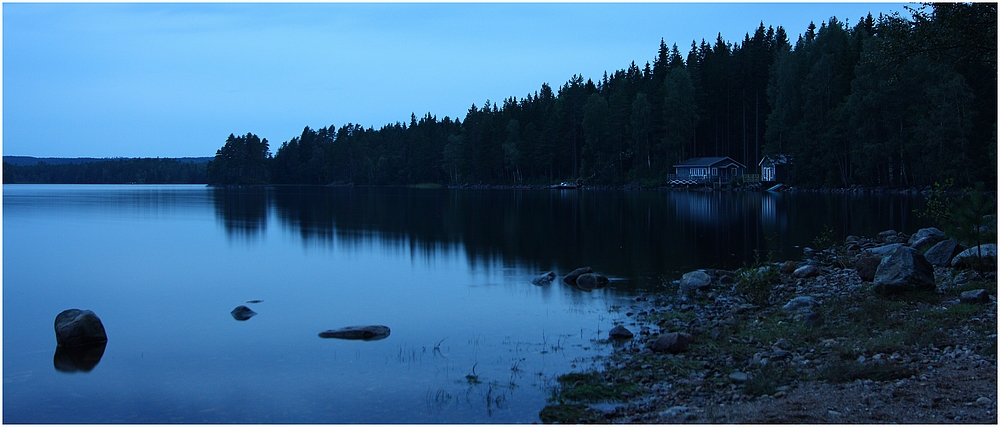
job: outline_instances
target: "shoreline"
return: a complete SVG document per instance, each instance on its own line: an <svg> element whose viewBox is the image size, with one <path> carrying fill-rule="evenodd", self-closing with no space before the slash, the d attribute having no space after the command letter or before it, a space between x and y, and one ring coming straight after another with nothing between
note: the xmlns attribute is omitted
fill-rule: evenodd
<svg viewBox="0 0 1000 427"><path fill-rule="evenodd" d="M796 193L851 194L897 194L928 195L932 189L928 186L923 189L912 188L870 187L855 186L846 188L838 187L824 188L786 187L780 191L771 191L761 188L724 188L716 189L709 187L687 186L668 186L648 187L628 185L584 185L578 188L554 188L550 185L516 185L494 184L421 184L393 185L371 185L348 183L332 183L330 184L237 184L223 185L203 184L208 187L217 188L266 187L299 187L297 186L340 188L344 187L377 188L451 189L462 190L546 190L566 192L595 190L646 191L724 192ZM953 193L959 194L958 190Z"/></svg>
<svg viewBox="0 0 1000 427"><path fill-rule="evenodd" d="M705 270L712 280L710 286L683 293L684 284L674 282L634 298L630 306L620 308L627 316L619 325L634 333L634 337L616 342L612 355L597 361L591 370L563 375L549 405L539 413L543 422L574 423L957 423L997 423L997 277L995 267L981 278L972 270L939 266L933 267L935 290L883 296L874 292L872 282L863 280L858 269L871 251L892 243L851 236L846 243L807 253L803 261L759 264L760 268L777 270L779 277L763 294L739 285L752 277L747 271ZM667 336L687 336L689 343L674 348L657 345ZM963 301L963 292L986 289L978 302ZM905 241L906 236L898 233L894 239Z"/></svg>

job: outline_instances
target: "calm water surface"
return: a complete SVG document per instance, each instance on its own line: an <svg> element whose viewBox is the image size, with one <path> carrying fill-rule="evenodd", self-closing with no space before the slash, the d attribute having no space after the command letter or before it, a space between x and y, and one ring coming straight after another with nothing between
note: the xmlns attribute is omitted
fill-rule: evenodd
<svg viewBox="0 0 1000 427"><path fill-rule="evenodd" d="M890 228L909 233L925 225L911 212L921 204L916 197L738 193L585 191L502 191L300 187L216 189L199 186L107 186L3 185L3 422L21 423L534 423L559 374L587 368L591 359L611 351L604 339L615 323L628 323L627 309L636 292L655 288L695 268L737 268L754 259L755 248L772 252L776 259L794 259L827 227L840 239L849 234L872 234ZM92 309L102 320L110 338L100 361L89 371L67 372L55 369L53 319L67 308ZM561 275L588 264L614 280L609 288L585 293L557 282L541 288L530 283L531 278L550 269ZM392 335L376 342L323 339L316 335L327 329L366 324L389 325ZM244 322L234 320L229 311L244 303L260 314Z"/></svg>

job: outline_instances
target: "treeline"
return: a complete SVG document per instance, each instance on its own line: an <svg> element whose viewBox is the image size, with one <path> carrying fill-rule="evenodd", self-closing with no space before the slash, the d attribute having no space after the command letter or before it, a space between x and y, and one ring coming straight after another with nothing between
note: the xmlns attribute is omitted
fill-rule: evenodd
<svg viewBox="0 0 1000 427"><path fill-rule="evenodd" d="M590 184L664 185L675 164L689 157L728 156L746 165L752 174L763 154L785 154L793 160L788 184L812 187L880 186L922 187L951 176L961 185L983 182L996 188L996 4L992 3L926 5L914 11L912 20L897 16L863 17L853 27L835 17L817 27L813 24L792 44L783 28L760 26L739 43L728 43L719 36L714 43L692 43L686 54L662 41L655 59L641 68L635 64L594 81L576 75L555 90L547 84L524 98L472 105L463 120L427 115L376 129L355 124L303 130L302 134L281 144L272 157L266 138L231 135L209 166L208 179L211 184L316 184L347 183L390 185L425 183L460 184L525 184L577 180Z"/></svg>
<svg viewBox="0 0 1000 427"><path fill-rule="evenodd" d="M119 159L97 160L80 163L49 164L45 162L29 165L15 165L7 162L3 162L3 183L8 184L128 184L132 183L145 184L204 184L208 182L206 176L206 163L186 161L168 158L123 158Z"/></svg>

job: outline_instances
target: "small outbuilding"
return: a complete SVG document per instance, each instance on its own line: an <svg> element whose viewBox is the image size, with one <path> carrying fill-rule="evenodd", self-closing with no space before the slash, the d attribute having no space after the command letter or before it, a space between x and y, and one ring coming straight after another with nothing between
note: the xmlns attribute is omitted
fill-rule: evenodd
<svg viewBox="0 0 1000 427"><path fill-rule="evenodd" d="M788 177L788 170L791 164L791 160L789 156L783 154L765 155L759 163L761 174L761 182L777 182L779 183L786 182Z"/></svg>

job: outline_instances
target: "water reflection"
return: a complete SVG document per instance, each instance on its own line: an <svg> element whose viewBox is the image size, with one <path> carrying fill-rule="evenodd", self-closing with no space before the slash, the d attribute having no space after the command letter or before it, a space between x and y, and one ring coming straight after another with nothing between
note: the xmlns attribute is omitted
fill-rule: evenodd
<svg viewBox="0 0 1000 427"><path fill-rule="evenodd" d="M53 365L57 371L68 373L83 372L89 372L95 368L103 356L107 342L98 343L71 347L57 346L53 358Z"/></svg>
<svg viewBox="0 0 1000 427"><path fill-rule="evenodd" d="M924 224L911 213L921 202L918 197L891 195L848 195L727 192L492 190L433 190L398 188L371 188L279 187L271 188L214 188L216 213L230 235L260 234L272 213L284 227L297 232L305 242L362 246L375 239L391 246L410 249L429 258L461 249L475 266L484 267L497 264L564 273L586 264L617 278L652 277L667 272L673 274L696 268L737 268L763 254L772 253L779 259L795 258L827 227L839 238L851 234L873 234L888 228L911 233Z"/></svg>
<svg viewBox="0 0 1000 427"><path fill-rule="evenodd" d="M227 234L243 237L256 237L266 230L268 199L268 188L260 187L230 188L225 187L214 187L212 191L216 215L222 222Z"/></svg>
<svg viewBox="0 0 1000 427"><path fill-rule="evenodd" d="M608 353L608 331L616 324L628 324L632 289L666 276L711 266L738 266L759 247L787 250L809 244L826 223L838 233L867 234L889 228L913 233L913 199L744 193L584 191L502 191L292 187L223 189L200 186L4 186L4 316L18 322L4 322L4 422L37 423L515 423L534 423L558 375L585 367L584 358ZM51 353L51 312L78 305L89 305L115 324L115 344L105 352ZM389 325L393 333L388 339L365 342L320 339L316 334L328 328L358 324ZM585 265L611 279L608 287L584 293L561 280L568 272ZM250 321L236 321L227 312L242 304L262 311ZM557 275L548 285L535 286L530 281L549 270ZM62 375L91 370L90 375Z"/></svg>

